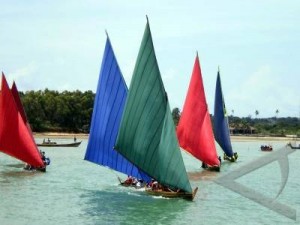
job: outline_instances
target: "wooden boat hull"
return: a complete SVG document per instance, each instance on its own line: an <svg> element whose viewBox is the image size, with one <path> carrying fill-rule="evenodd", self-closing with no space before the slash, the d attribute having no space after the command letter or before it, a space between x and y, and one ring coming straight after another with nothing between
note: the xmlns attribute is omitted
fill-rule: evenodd
<svg viewBox="0 0 300 225"><path fill-rule="evenodd" d="M46 172L46 165L45 167L39 168L30 168L24 167L23 169L27 171L33 171Z"/></svg>
<svg viewBox="0 0 300 225"><path fill-rule="evenodd" d="M81 144L81 140L80 142L69 143L65 144L49 143L43 143L37 144L37 146L42 147L77 147Z"/></svg>
<svg viewBox="0 0 300 225"><path fill-rule="evenodd" d="M150 188L146 188L145 190L147 194L155 196L161 196L167 198L183 198L189 200L193 200L198 190L198 187L196 187L192 193L182 192L174 192L159 190L153 190Z"/></svg>
<svg viewBox="0 0 300 225"><path fill-rule="evenodd" d="M209 171L220 172L220 166L210 166L206 168L203 168L207 170Z"/></svg>
<svg viewBox="0 0 300 225"><path fill-rule="evenodd" d="M234 162L237 160L233 157L224 156L224 158L223 159L228 161L230 162Z"/></svg>
<svg viewBox="0 0 300 225"><path fill-rule="evenodd" d="M235 162L236 161L238 157L237 153L233 153L235 154L231 157L228 156L224 153L223 159L228 161L231 162Z"/></svg>
<svg viewBox="0 0 300 225"><path fill-rule="evenodd" d="M300 145L298 146L294 146L290 143L286 145L288 146L292 149L300 149Z"/></svg>
<svg viewBox="0 0 300 225"><path fill-rule="evenodd" d="M202 166L200 166L204 169L209 171L220 172L220 166L216 165L214 166L210 166L202 162Z"/></svg>

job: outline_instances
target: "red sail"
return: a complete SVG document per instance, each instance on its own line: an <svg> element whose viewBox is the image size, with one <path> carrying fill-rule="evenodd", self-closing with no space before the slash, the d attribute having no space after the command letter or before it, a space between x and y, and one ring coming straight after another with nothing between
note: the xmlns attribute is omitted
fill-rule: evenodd
<svg viewBox="0 0 300 225"><path fill-rule="evenodd" d="M29 131L32 139L35 144L36 145L31 128L29 123L24 109L19 95L17 87L14 81L11 90L11 92L14 98L14 100L16 104L18 110L21 116Z"/></svg>
<svg viewBox="0 0 300 225"><path fill-rule="evenodd" d="M2 74L2 84L0 100L0 151L25 162L31 165L36 167L40 167L44 166L41 156L29 130L22 117L15 102L14 98L9 88L6 80L4 74Z"/></svg>
<svg viewBox="0 0 300 225"><path fill-rule="evenodd" d="M211 121L206 101L203 83L198 55L197 54L195 61L190 83L184 106L179 123L177 129L177 134L179 141L180 146L191 154L198 159L211 166L215 166L220 165L215 145Z"/></svg>
<svg viewBox="0 0 300 225"><path fill-rule="evenodd" d="M19 112L22 117L25 124L27 123L27 119L26 114L25 112L19 96L17 88L15 83L14 81L11 89L11 92L15 101L17 108Z"/></svg>
<svg viewBox="0 0 300 225"><path fill-rule="evenodd" d="M11 89L11 92L13 96L15 102L18 110L21 116L29 131L31 135L34 142L35 142L34 139L31 128L29 123L24 109L20 98L18 92L17 86L16 85L14 81Z"/></svg>

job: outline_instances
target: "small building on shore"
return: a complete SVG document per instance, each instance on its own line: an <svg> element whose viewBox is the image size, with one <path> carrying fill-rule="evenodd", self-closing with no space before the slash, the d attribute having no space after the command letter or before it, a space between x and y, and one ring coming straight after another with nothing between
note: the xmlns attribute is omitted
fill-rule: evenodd
<svg viewBox="0 0 300 225"><path fill-rule="evenodd" d="M230 128L230 133L231 135L248 134L256 134L256 129L254 127L247 125L246 126L242 124L233 124L235 125L230 125L229 130Z"/></svg>

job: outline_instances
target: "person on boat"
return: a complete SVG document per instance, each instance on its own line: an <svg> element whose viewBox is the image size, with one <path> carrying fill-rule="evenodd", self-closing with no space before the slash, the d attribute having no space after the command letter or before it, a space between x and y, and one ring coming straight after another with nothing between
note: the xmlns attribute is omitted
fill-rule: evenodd
<svg viewBox="0 0 300 225"><path fill-rule="evenodd" d="M134 177L133 177L132 181L132 185L135 186L137 185L138 181L138 179Z"/></svg>
<svg viewBox="0 0 300 225"><path fill-rule="evenodd" d="M45 156L45 152L43 151L44 152L40 151L42 161L44 162L46 157Z"/></svg>
<svg viewBox="0 0 300 225"><path fill-rule="evenodd" d="M45 143L45 139L43 139L43 145Z"/></svg>
<svg viewBox="0 0 300 225"><path fill-rule="evenodd" d="M154 179L152 183L151 181L151 186L150 186L152 190L158 190L159 188L159 183L156 181Z"/></svg>
<svg viewBox="0 0 300 225"><path fill-rule="evenodd" d="M152 187L152 185L154 181L153 177L149 183L147 183L147 187Z"/></svg>
<svg viewBox="0 0 300 225"><path fill-rule="evenodd" d="M40 151L41 157L42 160L45 166L50 165L50 158L45 156L45 152L44 151Z"/></svg>
<svg viewBox="0 0 300 225"><path fill-rule="evenodd" d="M142 179L138 179L136 185L135 183L136 188L140 188L144 186L144 181Z"/></svg>
<svg viewBox="0 0 300 225"><path fill-rule="evenodd" d="M206 163L202 162L202 166L201 167L205 169L209 168L208 167L208 165Z"/></svg>
<svg viewBox="0 0 300 225"><path fill-rule="evenodd" d="M125 179L124 184L129 185L131 185L133 182L133 177L132 176L128 176L126 180Z"/></svg>
<svg viewBox="0 0 300 225"><path fill-rule="evenodd" d="M48 137L48 143L50 143L50 139Z"/></svg>
<svg viewBox="0 0 300 225"><path fill-rule="evenodd" d="M236 161L238 159L238 155L237 152L234 152L233 156L235 159Z"/></svg>
<svg viewBox="0 0 300 225"><path fill-rule="evenodd" d="M31 165L27 163L26 163L23 169L25 170L29 170L30 171L35 169L36 168Z"/></svg>
<svg viewBox="0 0 300 225"><path fill-rule="evenodd" d="M74 137L74 141L75 143L77 139L75 135Z"/></svg>

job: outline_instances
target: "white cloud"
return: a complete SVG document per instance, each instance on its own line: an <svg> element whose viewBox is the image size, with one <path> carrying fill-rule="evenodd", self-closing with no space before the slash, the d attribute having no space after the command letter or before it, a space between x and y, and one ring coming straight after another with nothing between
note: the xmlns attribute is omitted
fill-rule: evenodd
<svg viewBox="0 0 300 225"><path fill-rule="evenodd" d="M284 84L284 77L278 75L274 69L273 71L269 65L264 65L257 69L254 73L250 74L248 78L239 86L232 89L228 96L228 102L225 98L225 101L230 103L234 110L236 115L241 116L254 115L255 110L258 110L260 112L259 117L268 117L275 116L276 109L280 109L279 110L283 116L287 116L289 112L288 112L287 108L292 108L296 104L295 99L298 95L294 91L289 89L289 86ZM289 116L297 116L296 114Z"/></svg>

